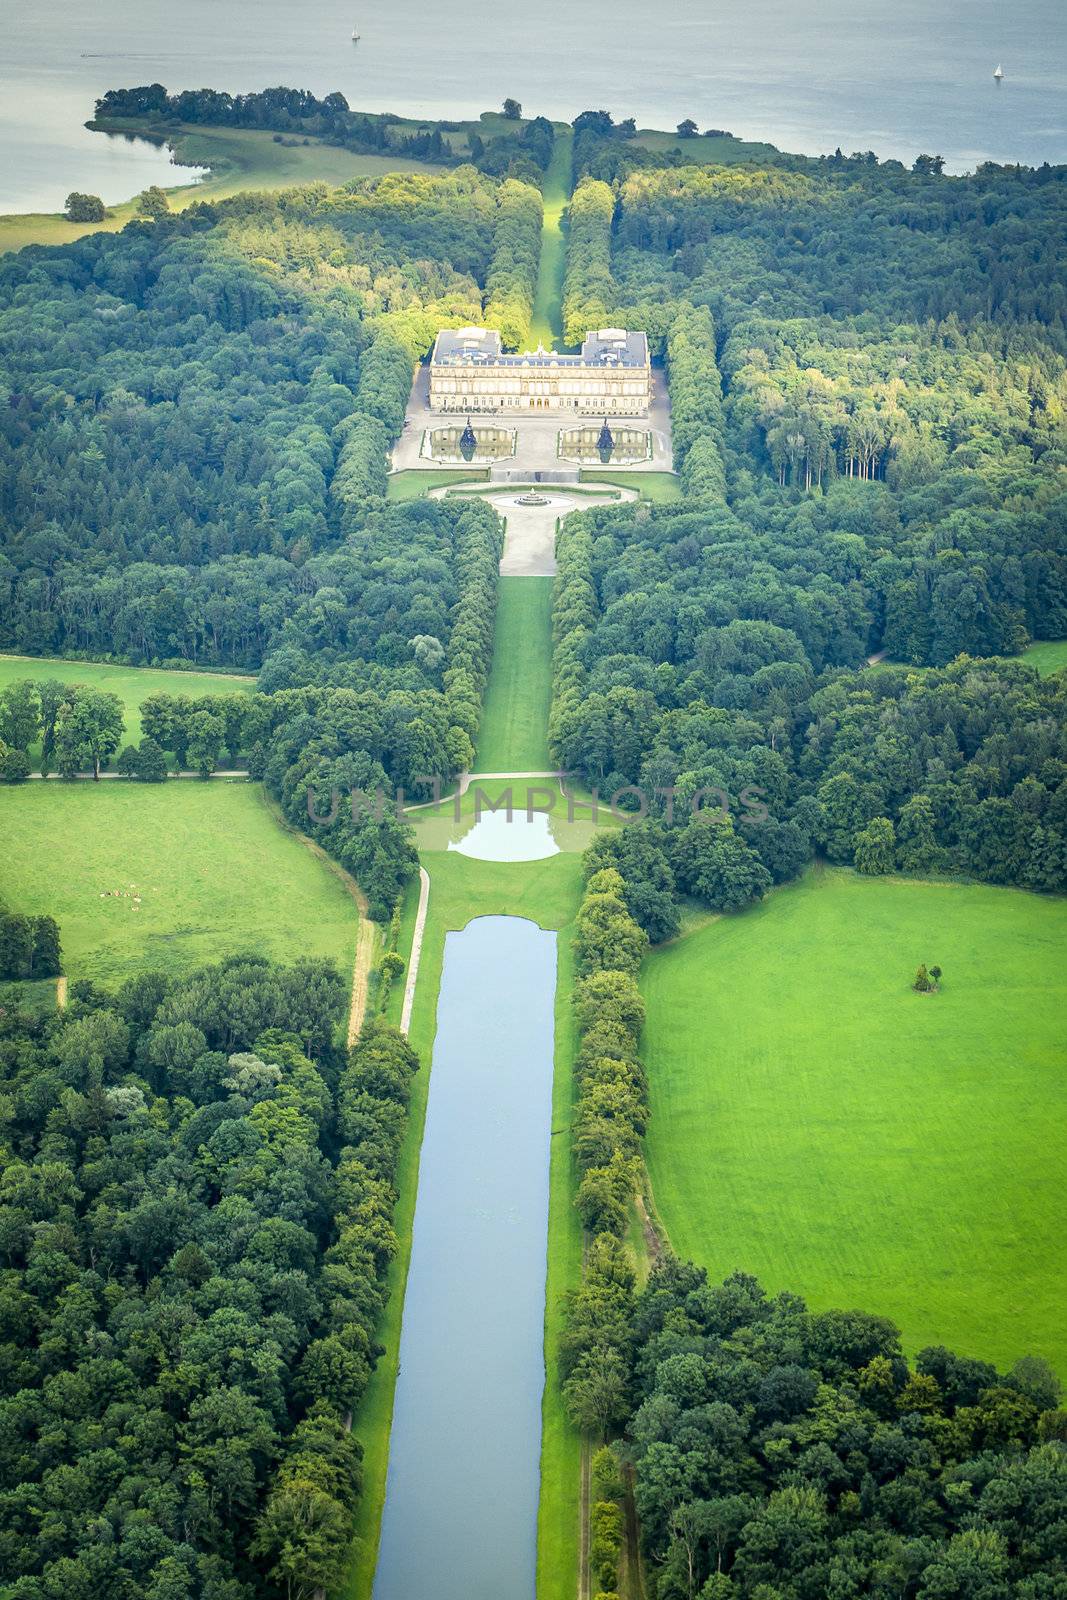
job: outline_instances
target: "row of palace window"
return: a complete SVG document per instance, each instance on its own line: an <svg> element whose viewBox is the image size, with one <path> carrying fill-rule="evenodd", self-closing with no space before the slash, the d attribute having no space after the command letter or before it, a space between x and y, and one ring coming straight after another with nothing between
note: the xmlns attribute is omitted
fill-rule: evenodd
<svg viewBox="0 0 1067 1600"><path fill-rule="evenodd" d="M508 404L508 395L514 395L521 404L522 397L555 395L574 398L576 404L583 396L599 396L626 395L640 397L648 394L648 381L634 381L610 383L530 383L520 388L505 388L499 383L446 380L436 377L433 384L435 392L446 394L492 395L499 398L500 403Z"/></svg>

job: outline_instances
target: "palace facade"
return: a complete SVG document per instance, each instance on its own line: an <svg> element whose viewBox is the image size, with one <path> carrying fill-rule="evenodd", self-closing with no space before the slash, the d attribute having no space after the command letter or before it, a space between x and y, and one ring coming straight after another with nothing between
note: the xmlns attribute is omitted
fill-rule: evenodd
<svg viewBox="0 0 1067 1600"><path fill-rule="evenodd" d="M430 407L441 412L481 413L521 410L556 410L582 415L647 416L651 397L651 367L646 333L610 328L588 333L579 354L561 354L538 348L537 352L504 353L498 331L474 327L439 332L430 360Z"/></svg>

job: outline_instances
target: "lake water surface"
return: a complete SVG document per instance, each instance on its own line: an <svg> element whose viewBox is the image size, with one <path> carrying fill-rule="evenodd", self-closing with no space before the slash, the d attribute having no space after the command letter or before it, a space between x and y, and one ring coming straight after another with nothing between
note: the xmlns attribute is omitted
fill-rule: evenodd
<svg viewBox="0 0 1067 1600"><path fill-rule="evenodd" d="M567 118L600 104L647 126L672 128L684 117L809 154L863 148L910 161L920 150L943 153L957 171L986 158L1033 163L1067 161L1067 9L1062 0L689 0L586 0L496 1L489 7L461 7L406 0L186 0L179 11L170 0L98 0L91 6L58 0L50 5L5 6L0 20L0 210L57 208L70 188L88 189L114 201L167 174L164 156L115 146L82 130L96 97L108 88L161 81L170 89L207 86L241 93L283 83L323 93L341 89L353 106L415 115L471 116L516 95L529 112ZM991 78L998 61L1007 75L999 88Z"/></svg>
<svg viewBox="0 0 1067 1600"><path fill-rule="evenodd" d="M412 1253L404 1307L386 1498L373 1600L534 1600L539 1473L556 967L556 936L523 919L491 916L447 935L419 1178Z"/></svg>

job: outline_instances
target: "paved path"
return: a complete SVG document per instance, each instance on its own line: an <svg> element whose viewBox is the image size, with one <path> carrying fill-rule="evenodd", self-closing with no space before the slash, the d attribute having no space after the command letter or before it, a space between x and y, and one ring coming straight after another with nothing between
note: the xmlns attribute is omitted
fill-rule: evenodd
<svg viewBox="0 0 1067 1600"><path fill-rule="evenodd" d="M311 838L292 825L264 788L260 790L261 797L268 811L281 828L295 838L338 879L356 904L358 917L356 952L353 968L350 1005L346 1033L346 1042L349 1050L357 1039L364 1020L369 989L369 976L374 945L374 927L369 918L367 898L354 877Z"/></svg>
<svg viewBox="0 0 1067 1600"><path fill-rule="evenodd" d="M404 994L400 1028L405 1037L409 1034L429 898L430 880L428 872L419 866L420 889Z"/></svg>
<svg viewBox="0 0 1067 1600"><path fill-rule="evenodd" d="M352 879L359 905L359 921L356 953L353 970L351 997L346 1038L347 1049L351 1050L358 1038L365 1017L369 988L369 977L374 944L374 928L367 915L366 901Z"/></svg>
<svg viewBox="0 0 1067 1600"><path fill-rule="evenodd" d="M506 529L504 548L499 570L501 576L555 576L558 570L555 555L556 530L560 520L573 512L601 505L636 499L636 491L621 488L617 493L570 495L552 490L545 492L546 505L542 506L523 506L520 494L506 493L485 497L505 521Z"/></svg>
<svg viewBox="0 0 1067 1600"><path fill-rule="evenodd" d="M49 773L46 779L41 772L34 772L27 775L29 781L71 781L80 782L85 780L94 781L92 772L79 773L73 780L67 780L57 772ZM215 771L210 778L225 779L249 779L248 770L225 769ZM184 780L211 781L211 779L204 780L199 772L186 770L168 774L168 780ZM114 771L104 771L99 774L99 781L121 780L133 783L140 780L126 778L125 774Z"/></svg>

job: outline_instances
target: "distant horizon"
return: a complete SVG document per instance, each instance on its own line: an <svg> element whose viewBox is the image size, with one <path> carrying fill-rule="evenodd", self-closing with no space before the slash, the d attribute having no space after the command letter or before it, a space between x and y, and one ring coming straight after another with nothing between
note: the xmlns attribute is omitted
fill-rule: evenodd
<svg viewBox="0 0 1067 1600"><path fill-rule="evenodd" d="M296 15L282 0L233 0L222 6L188 0L176 42L170 8L153 0L131 15L120 0L104 0L91 17L65 2L0 28L0 147L7 157L0 211L55 210L72 187L117 203L150 182L166 181L166 161L148 147L118 149L83 127L105 89L159 81L173 91L204 86L241 94L286 80L321 95L338 89L354 107L416 117L470 119L511 95L557 121L603 105L617 117L635 116L641 128L669 130L685 117L802 155L865 150L909 164L922 150L943 154L950 172L969 171L984 160L1032 165L1067 162L1067 19L1057 0L1023 0L1008 14L984 0L961 29L951 0L911 0L864 15L840 0L799 0L787 8L771 0L723 0L716 16L689 16L683 0L666 0L651 30L638 7L585 5L577 12L549 0L538 15L537 39L566 45L550 59L532 48L528 12L514 0L501 0L490 16L469 19L405 0L384 8L356 6L360 41L352 44L353 8L336 0L315 0ZM606 57L605 40L626 36L632 48ZM992 80L998 62L1005 68L1002 84Z"/></svg>

